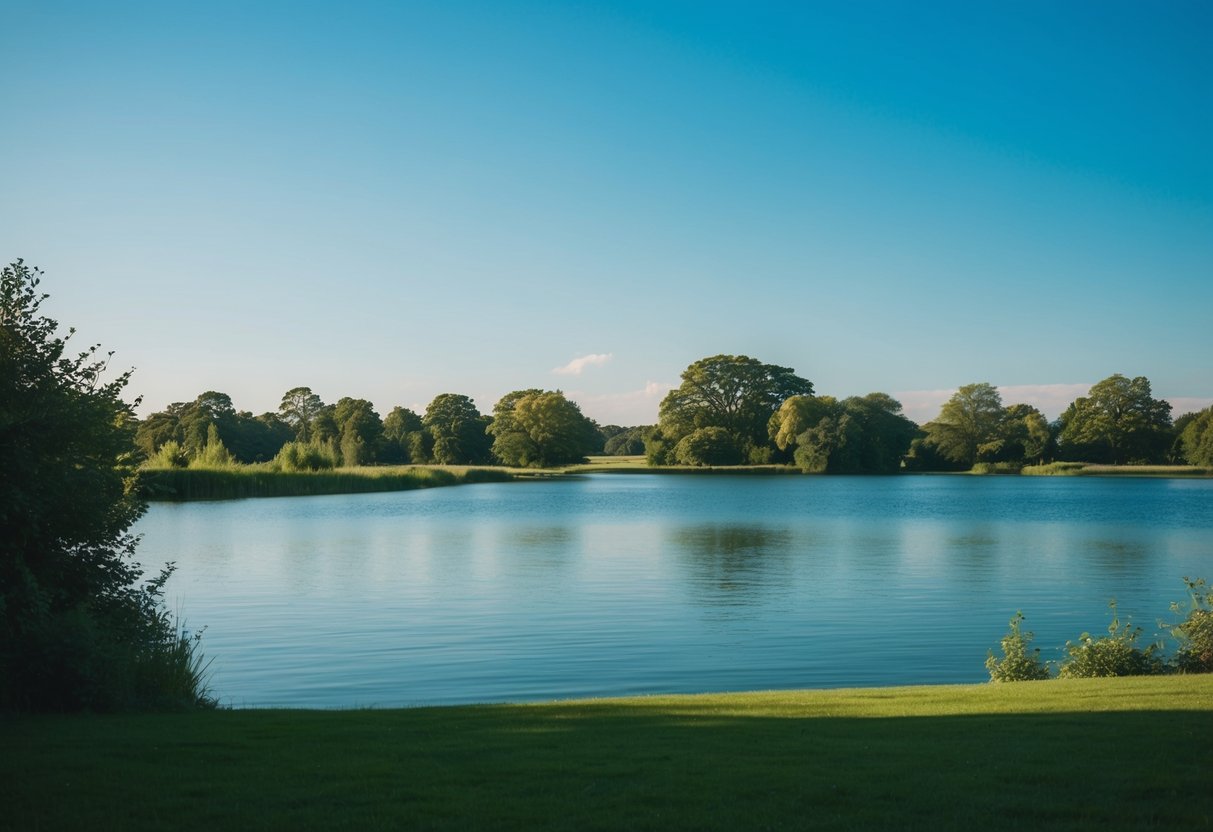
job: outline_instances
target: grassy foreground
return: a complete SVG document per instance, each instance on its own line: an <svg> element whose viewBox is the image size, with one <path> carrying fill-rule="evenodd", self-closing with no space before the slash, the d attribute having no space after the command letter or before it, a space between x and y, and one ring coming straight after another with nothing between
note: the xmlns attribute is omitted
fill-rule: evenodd
<svg viewBox="0 0 1213 832"><path fill-rule="evenodd" d="M242 711L130 716L21 717L0 722L0 826L13 830L120 829L651 829L1213 829L1213 806L1208 797L1213 768L1213 676L1036 681L1011 684L665 697L540 704L369 711Z"/></svg>

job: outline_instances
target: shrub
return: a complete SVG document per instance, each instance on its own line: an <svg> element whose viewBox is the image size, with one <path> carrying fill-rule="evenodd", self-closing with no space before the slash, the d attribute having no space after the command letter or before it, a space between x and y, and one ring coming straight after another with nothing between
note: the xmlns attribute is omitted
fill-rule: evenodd
<svg viewBox="0 0 1213 832"><path fill-rule="evenodd" d="M1185 576L1183 580L1188 589L1190 602L1186 617L1181 623L1172 626L1171 633L1180 643L1174 659L1175 668L1182 673L1213 673L1213 589L1209 588L1204 579L1191 580ZM1182 615L1184 611L1179 604L1172 604L1171 609L1176 615Z"/></svg>
<svg viewBox="0 0 1213 832"><path fill-rule="evenodd" d="M188 465L188 457L178 441L171 440L162 445L147 461L143 467L150 469L161 469L184 468Z"/></svg>
<svg viewBox="0 0 1213 832"><path fill-rule="evenodd" d="M734 436L724 428L708 427L696 430L681 439L674 449L673 457L675 462L682 465L696 466L736 465L742 463L742 452Z"/></svg>
<svg viewBox="0 0 1213 832"><path fill-rule="evenodd" d="M285 472L329 470L339 467L339 454L333 442L314 439L308 442L293 441L285 444L269 465L275 470Z"/></svg>
<svg viewBox="0 0 1213 832"><path fill-rule="evenodd" d="M206 443L193 459L189 461L189 468L198 469L222 469L234 467L238 464L233 456L220 439L216 425L212 423L208 427L208 434Z"/></svg>
<svg viewBox="0 0 1213 832"><path fill-rule="evenodd" d="M1021 611L1017 611L1010 621L1010 630L1000 641L1003 656L1000 660L994 656L993 651L989 651L985 664L992 682L1005 682L1043 680L1051 677L1047 667L1041 660L1039 648L1028 649L1034 634L1030 632L1022 632L1021 625L1024 617Z"/></svg>
<svg viewBox="0 0 1213 832"><path fill-rule="evenodd" d="M1114 600L1110 604L1112 620L1106 637L1095 638L1084 632L1077 642L1067 642L1066 647L1069 657L1060 665L1059 676L1065 678L1080 678L1152 675L1163 672L1164 666L1161 660L1155 655L1158 645L1152 644L1143 649L1136 646L1141 633L1141 627L1132 627L1127 623L1121 627L1116 611L1116 604Z"/></svg>

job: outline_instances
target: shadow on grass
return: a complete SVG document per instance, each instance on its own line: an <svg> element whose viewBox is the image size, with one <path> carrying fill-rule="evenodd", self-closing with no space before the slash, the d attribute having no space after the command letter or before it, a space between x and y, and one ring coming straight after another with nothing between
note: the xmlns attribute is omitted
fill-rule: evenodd
<svg viewBox="0 0 1213 832"><path fill-rule="evenodd" d="M130 829L320 828L565 829L1210 829L1208 790L1213 764L1213 712L1172 710L898 717L740 715L712 707L572 703L567 705L337 712L246 711L134 717L37 718L0 723L7 737L0 792L9 829L69 829L89 825L98 817Z"/></svg>

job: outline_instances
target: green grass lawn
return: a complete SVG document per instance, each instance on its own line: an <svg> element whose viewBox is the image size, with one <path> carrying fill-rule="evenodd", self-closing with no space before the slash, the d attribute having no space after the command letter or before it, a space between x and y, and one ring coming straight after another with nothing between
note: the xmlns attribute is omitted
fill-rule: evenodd
<svg viewBox="0 0 1213 832"><path fill-rule="evenodd" d="M523 705L360 711L224 711L165 715L21 717L0 721L0 828L20 830L83 829L568 829L1016 829L1205 829L1213 827L1213 675L958 686L664 697Z"/></svg>

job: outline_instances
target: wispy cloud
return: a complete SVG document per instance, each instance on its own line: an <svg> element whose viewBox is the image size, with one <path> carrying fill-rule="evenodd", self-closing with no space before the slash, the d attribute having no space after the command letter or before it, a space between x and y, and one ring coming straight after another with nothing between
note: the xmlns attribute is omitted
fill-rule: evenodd
<svg viewBox="0 0 1213 832"><path fill-rule="evenodd" d="M584 356L575 358L563 366L551 369L553 374L562 375L580 375L586 367L593 366L600 366L610 361L613 356L612 352L604 354L591 354Z"/></svg>
<svg viewBox="0 0 1213 832"><path fill-rule="evenodd" d="M1187 413L1198 412L1213 405L1213 398L1203 397L1165 397L1167 401L1171 404L1173 409L1172 416L1176 417Z"/></svg>
<svg viewBox="0 0 1213 832"><path fill-rule="evenodd" d="M661 400L674 386L664 382L648 381L643 388L617 393L589 395L577 392L568 392L569 397L577 402L588 416L595 419L601 424L618 424L628 426L647 424L654 424L657 420L657 407Z"/></svg>

